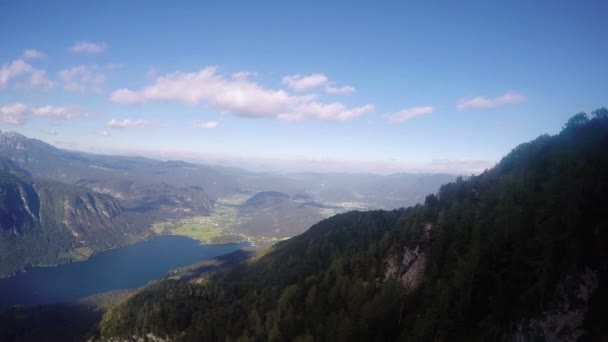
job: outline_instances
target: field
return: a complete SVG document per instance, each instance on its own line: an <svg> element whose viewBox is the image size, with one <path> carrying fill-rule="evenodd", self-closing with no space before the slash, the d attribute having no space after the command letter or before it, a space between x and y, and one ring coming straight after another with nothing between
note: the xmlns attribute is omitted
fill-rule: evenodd
<svg viewBox="0 0 608 342"><path fill-rule="evenodd" d="M213 208L209 216L199 216L183 219L159 221L153 224L152 230L159 235L177 235L186 236L206 244L215 243L226 243L248 241L257 246L269 246L285 238L284 237L262 236L244 232L242 228L251 225L260 224L254 215L239 215L239 207L249 199L251 195L239 193L219 199ZM320 217L325 218L351 210L364 209L364 203L343 202L341 203L329 203L319 209Z"/></svg>

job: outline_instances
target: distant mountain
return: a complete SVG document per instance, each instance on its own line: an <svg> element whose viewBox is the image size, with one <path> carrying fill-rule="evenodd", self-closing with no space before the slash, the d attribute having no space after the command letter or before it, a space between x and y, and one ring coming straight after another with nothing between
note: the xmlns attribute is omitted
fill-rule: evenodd
<svg viewBox="0 0 608 342"><path fill-rule="evenodd" d="M14 132L0 132L0 156L13 161L20 167L29 171L34 177L85 186L98 192L109 194L118 199L127 207L131 207L152 212L162 210L166 214L187 212L200 215L208 214L210 207L210 198L216 198L237 191L238 187L232 177L225 176L209 167L181 162L163 162L140 157L106 156L60 149L39 140L29 138ZM188 203L187 198L200 199L199 203Z"/></svg>
<svg viewBox="0 0 608 342"><path fill-rule="evenodd" d="M459 179L442 187L437 194L427 196L424 205L392 211L351 212L322 221L300 235L278 244L266 255L228 270L186 281L166 279L140 290L126 301L106 313L101 323L99 340L142 338L182 341L199 340L292 341L543 341L608 340L608 223L608 117L600 112L590 121L583 113L572 118L557 136L543 136L517 147L494 168L467 180ZM271 195L271 199L284 199L282 195Z"/></svg>
<svg viewBox="0 0 608 342"><path fill-rule="evenodd" d="M231 194L246 192L253 194L268 191L282 192L290 196L307 194L313 201L350 208L373 209L390 209L409 206L423 201L426 194L436 191L441 184L454 180L457 176L442 174L411 174L403 173L384 176L371 174L273 173L267 172L257 173L235 168L194 164L181 161L159 161L141 157L110 156L72 151L57 148L42 141L28 138L15 132L0 132L0 156L12 160L20 167L28 171L35 177L84 186L95 191L111 195L120 200L125 207L152 212L162 211L165 216L173 213L178 216L187 212L196 215L207 215L212 203ZM188 204L182 200L188 197L202 198L203 194L207 197L202 204Z"/></svg>
<svg viewBox="0 0 608 342"><path fill-rule="evenodd" d="M246 202L239 206L239 221L242 222L234 227L235 231L251 236L273 237L278 238L285 238L293 236L302 232L313 224L318 222L326 217L321 212L318 207L308 206L294 200L288 195L280 192L272 191L268 191L258 193L249 198Z"/></svg>
<svg viewBox="0 0 608 342"><path fill-rule="evenodd" d="M94 192L82 187L31 178L28 173L11 161L4 159L0 161L0 274L0 277L32 265L50 265L85 258L95 251L139 240L149 234L147 229L150 224L150 219L136 213L125 212L118 201L110 196Z"/></svg>
<svg viewBox="0 0 608 342"><path fill-rule="evenodd" d="M254 211L260 209L265 209L283 205L285 202L289 202L292 198L288 195L280 192L272 191L267 191L258 193L249 198L241 207L241 211Z"/></svg>

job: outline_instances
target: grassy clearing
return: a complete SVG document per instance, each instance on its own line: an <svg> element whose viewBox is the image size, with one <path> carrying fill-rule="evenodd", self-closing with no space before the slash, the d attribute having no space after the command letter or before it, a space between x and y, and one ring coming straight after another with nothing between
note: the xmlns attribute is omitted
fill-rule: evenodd
<svg viewBox="0 0 608 342"><path fill-rule="evenodd" d="M241 234L235 233L232 229L238 222L238 209L234 206L245 201L248 197L246 195L236 194L227 197L219 201L213 209L210 216L202 216L179 220L165 221L157 222L153 224L152 229L155 233L160 235L165 234L186 236L195 239L204 243L214 243L220 241L223 243L241 241L248 239Z"/></svg>
<svg viewBox="0 0 608 342"><path fill-rule="evenodd" d="M224 231L217 223L213 221L211 217L195 217L186 219L171 221L158 222L153 225L152 229L155 233L159 234L180 235L189 237L200 241L204 243L212 243L215 238L224 235Z"/></svg>

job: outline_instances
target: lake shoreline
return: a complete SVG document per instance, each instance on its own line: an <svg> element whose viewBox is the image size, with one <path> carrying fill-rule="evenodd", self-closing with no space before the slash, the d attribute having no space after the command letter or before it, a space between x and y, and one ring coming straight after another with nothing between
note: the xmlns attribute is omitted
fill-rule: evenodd
<svg viewBox="0 0 608 342"><path fill-rule="evenodd" d="M157 234L152 231L152 233L144 238L139 240L98 250L94 250L92 254L85 258L79 259L75 259L64 262L53 264L27 265L23 267L23 269L13 271L13 272L7 275L0 275L0 280L11 278L27 272L35 268L50 268L86 261L99 254L119 248L121 248L129 246L148 241L157 237L166 236L178 236L185 237L198 242L202 245L224 245L236 243L248 243L252 246L255 246L255 242L249 239L243 239L243 241L222 243L206 242L199 240L187 235L166 233Z"/></svg>
<svg viewBox="0 0 608 342"><path fill-rule="evenodd" d="M118 289L133 289L144 285L151 281L165 277L173 270L180 269L252 247L249 242L218 244L205 244L189 237L177 235L159 235L137 243L112 248L96 253L87 259L51 266L35 266L11 276L0 279L0 307L4 308L16 305L30 306L64 302Z"/></svg>

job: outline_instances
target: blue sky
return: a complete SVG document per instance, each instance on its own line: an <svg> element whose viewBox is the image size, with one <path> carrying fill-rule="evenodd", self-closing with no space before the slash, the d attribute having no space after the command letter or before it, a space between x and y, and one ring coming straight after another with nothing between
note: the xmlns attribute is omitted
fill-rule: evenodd
<svg viewBox="0 0 608 342"><path fill-rule="evenodd" d="M556 133L570 115L608 105L608 1L442 1L358 2L276 1L176 1L0 1L0 130L12 130L66 148L103 153L137 154L166 159L182 159L241 166L254 169L377 172L411 171L473 173L492 165L517 145L544 133Z"/></svg>

